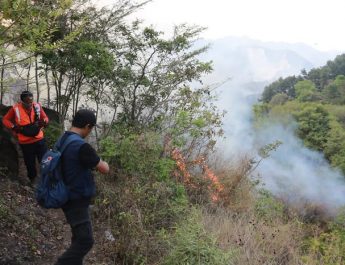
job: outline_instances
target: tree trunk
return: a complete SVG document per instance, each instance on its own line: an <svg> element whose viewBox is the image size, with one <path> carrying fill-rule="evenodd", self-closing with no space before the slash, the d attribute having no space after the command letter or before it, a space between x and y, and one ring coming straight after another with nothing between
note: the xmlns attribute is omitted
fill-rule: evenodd
<svg viewBox="0 0 345 265"><path fill-rule="evenodd" d="M39 102L40 98L39 80L38 79L38 67L37 54L35 57L35 74L36 90L36 96L37 100L35 101Z"/></svg>
<svg viewBox="0 0 345 265"><path fill-rule="evenodd" d="M4 88L4 72L5 68L2 66L0 74L0 105L4 104L3 103L4 91L5 93ZM5 58L3 55L2 57L2 64L3 66L5 62Z"/></svg>
<svg viewBox="0 0 345 265"><path fill-rule="evenodd" d="M45 71L45 76L47 87L47 107L50 108L50 85L48 75L48 69L46 66Z"/></svg>
<svg viewBox="0 0 345 265"><path fill-rule="evenodd" d="M30 81L30 77L31 63L31 57L30 59L27 75L27 91L30 91L30 85L29 87Z"/></svg>

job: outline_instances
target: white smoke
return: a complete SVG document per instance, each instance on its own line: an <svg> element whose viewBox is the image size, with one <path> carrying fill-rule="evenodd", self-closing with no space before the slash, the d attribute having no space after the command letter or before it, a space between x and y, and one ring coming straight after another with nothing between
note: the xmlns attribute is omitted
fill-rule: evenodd
<svg viewBox="0 0 345 265"><path fill-rule="evenodd" d="M329 163L325 159L321 153L306 148L303 143L295 134L296 127L292 124L287 127L281 124L268 124L263 128L255 131L252 125L253 116L252 105L257 102L258 95L249 90L242 84L234 82L229 82L220 88L220 107L226 109L228 113L224 121L224 126L226 139L219 144L220 149L225 151L229 157L235 157L239 154L248 153L255 156L258 152L259 148L272 143L278 140L283 143L274 151L270 152L270 156L264 159L255 172L260 178L265 188L269 190L275 195L282 198L291 203L299 204L308 203L321 205L329 210L333 210L337 208L345 205L345 179L339 170L330 167Z"/></svg>

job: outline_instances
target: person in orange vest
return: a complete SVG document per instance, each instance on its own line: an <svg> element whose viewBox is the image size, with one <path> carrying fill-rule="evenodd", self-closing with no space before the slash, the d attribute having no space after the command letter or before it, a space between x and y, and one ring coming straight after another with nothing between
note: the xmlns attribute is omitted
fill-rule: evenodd
<svg viewBox="0 0 345 265"><path fill-rule="evenodd" d="M23 153L24 160L27 171L27 175L31 183L33 183L37 175L36 164L36 158L40 162L42 157L47 150L46 143L44 137L43 128L48 124L49 120L46 114L40 104L33 101L33 94L29 91L23 91L20 96L21 101L14 105L6 114L3 118L3 125L14 132L18 139L19 144Z"/></svg>

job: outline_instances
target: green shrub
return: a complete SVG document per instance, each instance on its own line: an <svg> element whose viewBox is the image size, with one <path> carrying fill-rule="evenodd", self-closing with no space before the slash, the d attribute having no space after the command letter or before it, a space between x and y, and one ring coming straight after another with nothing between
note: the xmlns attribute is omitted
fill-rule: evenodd
<svg viewBox="0 0 345 265"><path fill-rule="evenodd" d="M197 209L193 209L188 217L177 227L174 235L169 238L170 251L160 264L165 265L208 265L218 265L231 264L231 260L233 255L231 251L224 251L219 248L214 237L206 232L201 222L201 214Z"/></svg>
<svg viewBox="0 0 345 265"><path fill-rule="evenodd" d="M306 106L303 110L295 114L295 116L298 122L298 128L297 132L299 136L303 139L304 143L307 147L312 148L316 150L322 151L327 143L328 135L330 128L329 124L330 120L329 114L325 108L321 105L309 105L311 106Z"/></svg>
<svg viewBox="0 0 345 265"><path fill-rule="evenodd" d="M50 121L48 126L45 128L44 132L46 141L48 148L53 148L54 145L57 140L61 135L63 133L63 129L61 125L55 121Z"/></svg>
<svg viewBox="0 0 345 265"><path fill-rule="evenodd" d="M345 229L338 226L331 228L331 231L321 233L321 234L315 237L309 238L306 242L306 249L307 254L305 255L304 260L310 264L335 265L341 265L345 264L345 251L344 253L345 245Z"/></svg>
<svg viewBox="0 0 345 265"><path fill-rule="evenodd" d="M184 186L173 177L172 172L175 167L175 161L166 156L162 156L162 142L157 134L150 132L141 134L129 133L107 137L101 141L101 156L110 162L111 167L115 168L116 175L111 175L99 181L100 193L96 200L98 218L107 222L117 240L115 245L108 253L112 259L122 264L150 264L161 257L167 250L166 244L159 235L159 231L168 231L186 215L188 200Z"/></svg>
<svg viewBox="0 0 345 265"><path fill-rule="evenodd" d="M110 136L100 141L102 153L100 155L110 162L115 163L123 170L127 173L141 176L145 175L149 175L157 173L156 170L162 169L166 175L166 169L161 167L164 163L167 167L171 168L171 163L165 163L162 161L158 162L161 153L163 149L159 135L151 132L140 134L131 133L127 135L122 135ZM157 162L160 166L157 166Z"/></svg>
<svg viewBox="0 0 345 265"><path fill-rule="evenodd" d="M269 191L262 189L259 192L257 200L256 199L255 210L256 216L265 220L270 221L274 220L277 218L282 218L284 215L284 204L273 197L273 196Z"/></svg>

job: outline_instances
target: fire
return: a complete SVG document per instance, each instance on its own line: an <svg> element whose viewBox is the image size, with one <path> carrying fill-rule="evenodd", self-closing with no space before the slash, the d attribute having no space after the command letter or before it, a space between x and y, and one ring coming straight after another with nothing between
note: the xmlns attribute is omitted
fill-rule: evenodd
<svg viewBox="0 0 345 265"><path fill-rule="evenodd" d="M195 165L199 165L202 169L204 177L210 180L212 184L208 187L211 192L211 198L213 202L219 201L219 196L221 192L222 192L224 188L216 174L210 169L206 162L204 157L201 157L197 159L191 162L191 163ZM193 187L195 187L195 186L191 181L191 175L188 170L187 167L185 158L183 156L180 151L175 148L172 152L172 157L176 162L176 164L178 168L182 174L184 183Z"/></svg>

